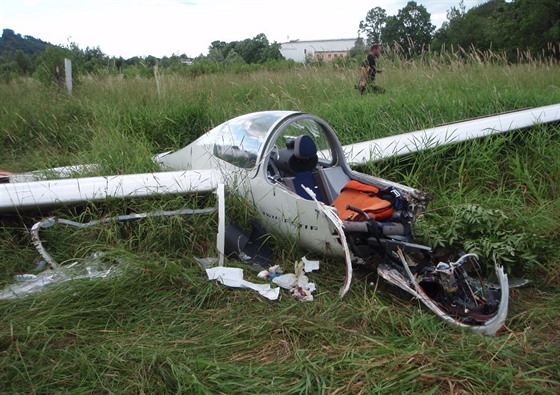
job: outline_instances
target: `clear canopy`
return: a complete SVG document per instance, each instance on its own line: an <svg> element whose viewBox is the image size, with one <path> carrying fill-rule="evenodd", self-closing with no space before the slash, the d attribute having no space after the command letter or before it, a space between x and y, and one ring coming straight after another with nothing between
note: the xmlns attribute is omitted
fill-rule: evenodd
<svg viewBox="0 0 560 395"><path fill-rule="evenodd" d="M217 157L234 165L246 169L254 167L267 139L281 120L296 113L289 111L267 111L248 114L230 120L216 127L200 138L199 143L203 145ZM277 140L272 147L285 148L286 142L295 137L304 134L309 135L315 142L319 151L319 159L327 162L331 160L332 156L328 140L325 135L323 127L314 118L297 117L293 122L282 123L281 132Z"/></svg>
<svg viewBox="0 0 560 395"><path fill-rule="evenodd" d="M250 168L255 166L258 155L272 128L277 122L291 113L284 111L268 111L263 112L247 114L228 121L216 127L200 138L199 142L203 145L216 156L239 167Z"/></svg>

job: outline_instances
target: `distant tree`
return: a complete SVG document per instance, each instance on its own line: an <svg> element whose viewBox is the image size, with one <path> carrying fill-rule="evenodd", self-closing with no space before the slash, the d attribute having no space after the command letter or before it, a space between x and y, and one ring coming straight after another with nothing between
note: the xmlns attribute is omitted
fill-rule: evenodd
<svg viewBox="0 0 560 395"><path fill-rule="evenodd" d="M232 65L246 64L246 63L243 57L234 50L230 50L232 51L229 51L228 55L224 61L224 64L231 66Z"/></svg>
<svg viewBox="0 0 560 395"><path fill-rule="evenodd" d="M387 20L387 15L385 9L378 7L369 10L364 20L360 21L358 33L361 34L361 33L365 34L366 38L366 43L368 46L374 43L380 43L382 39L382 32Z"/></svg>
<svg viewBox="0 0 560 395"><path fill-rule="evenodd" d="M261 54L263 61L264 62L284 59L284 58L280 51L281 45L280 43L274 42L263 48Z"/></svg>
<svg viewBox="0 0 560 395"><path fill-rule="evenodd" d="M112 58L113 63L117 71L122 71L122 68L126 65L126 61L125 60L122 56L117 58Z"/></svg>
<svg viewBox="0 0 560 395"><path fill-rule="evenodd" d="M518 50L525 51L529 50L533 55L555 56L557 60L560 55L560 3L556 0L514 0L510 2L503 0L490 0L465 12L463 3L459 3L459 9L452 7L447 14L447 20L435 34L434 43L434 48L439 49L444 47L457 46L464 48L473 47L481 51L491 50L495 52L506 52L510 61L516 61Z"/></svg>
<svg viewBox="0 0 560 395"><path fill-rule="evenodd" d="M222 63L229 57L229 53L233 51L243 59L245 63L252 64L263 63L269 60L283 59L280 50L280 44L276 43L270 44L266 36L262 32L252 39L248 39L238 42L232 42L228 43L221 41L214 41L209 48L209 52L207 59L216 63Z"/></svg>
<svg viewBox="0 0 560 395"><path fill-rule="evenodd" d="M17 50L15 56L15 62L17 65L18 71L22 74L27 75L31 73L32 71L32 62L29 56L26 54L21 50Z"/></svg>
<svg viewBox="0 0 560 395"><path fill-rule="evenodd" d="M42 82L48 85L56 83L60 84L64 76L64 59L70 56L71 53L68 49L55 46L47 47L40 58L40 63L34 74L35 77Z"/></svg>
<svg viewBox="0 0 560 395"><path fill-rule="evenodd" d="M107 70L110 64L109 57L103 53L99 47L95 47L91 48L87 46L85 50L80 49L76 43L71 43L68 48L71 53L70 59L73 61L73 71L75 74L88 73L96 73Z"/></svg>
<svg viewBox="0 0 560 395"><path fill-rule="evenodd" d="M186 66L188 62L192 62L192 59L185 54L178 55L174 54L169 57L162 57L160 64L164 69L170 69L174 71L178 71L183 70Z"/></svg>
<svg viewBox="0 0 560 395"><path fill-rule="evenodd" d="M431 43L432 37L435 27L431 22L431 15L423 5L419 5L414 1L409 1L403 9L399 10L397 15L388 17L385 26L382 30L382 37L386 43L397 43L410 55L418 54Z"/></svg>
<svg viewBox="0 0 560 395"><path fill-rule="evenodd" d="M432 44L432 48L439 50L448 46L456 46L461 45L462 40L469 35L468 28L466 21L466 8L463 0L461 0L458 7L453 6L446 12L447 20L443 22L441 28L436 31Z"/></svg>
<svg viewBox="0 0 560 395"><path fill-rule="evenodd" d="M149 56L144 57L143 62L151 67L153 67L157 65L159 61L159 59L158 58L151 55L147 55Z"/></svg>
<svg viewBox="0 0 560 395"><path fill-rule="evenodd" d="M220 48L212 45L209 49L208 55L207 55L206 59L211 62L214 63L223 63L225 59L224 53L223 49Z"/></svg>
<svg viewBox="0 0 560 395"><path fill-rule="evenodd" d="M506 20L502 25L505 31L504 49L513 56L517 49L524 50L530 50L534 55L541 52L556 56L558 60L560 56L559 52L560 38L560 3L556 0L541 0L537 1L527 0L517 0L506 6Z"/></svg>
<svg viewBox="0 0 560 395"><path fill-rule="evenodd" d="M508 4L503 0L491 0L471 9L465 13L453 8L448 11L448 23L442 24L442 28L435 34L435 49L445 46L458 46L466 49L473 47L479 50L484 50L493 49L497 50L503 47L503 42L506 38L503 24L507 23L506 10Z"/></svg>
<svg viewBox="0 0 560 395"><path fill-rule="evenodd" d="M367 47L362 37L358 37L355 41L354 43L354 47L351 48L349 52L349 57L354 59L359 57L362 58L367 51Z"/></svg>
<svg viewBox="0 0 560 395"><path fill-rule="evenodd" d="M267 47L269 43L265 35L264 34L260 34L252 39L246 39L236 44L234 51L241 56L246 63L251 64L262 63L262 53L263 49Z"/></svg>
<svg viewBox="0 0 560 395"><path fill-rule="evenodd" d="M238 43L236 42L227 43L223 41L213 41L209 48L208 60L217 63L222 63L226 58L228 54L235 46Z"/></svg>

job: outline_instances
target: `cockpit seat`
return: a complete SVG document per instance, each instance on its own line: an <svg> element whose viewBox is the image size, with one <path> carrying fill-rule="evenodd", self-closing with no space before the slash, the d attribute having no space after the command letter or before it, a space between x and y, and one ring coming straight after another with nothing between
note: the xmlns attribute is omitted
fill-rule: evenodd
<svg viewBox="0 0 560 395"><path fill-rule="evenodd" d="M307 135L302 135L288 142L285 149L278 150L278 156L274 160L276 167L286 175L293 175L297 173L314 170L318 163L317 146L311 137Z"/></svg>
<svg viewBox="0 0 560 395"><path fill-rule="evenodd" d="M300 196L311 201L311 196L304 190L303 185L313 191L319 201L323 201L321 192L317 185L314 172L318 163L317 147L312 137L308 135L301 135L285 143L287 148L279 150L277 156L274 160L274 164L283 175L282 179L283 183Z"/></svg>

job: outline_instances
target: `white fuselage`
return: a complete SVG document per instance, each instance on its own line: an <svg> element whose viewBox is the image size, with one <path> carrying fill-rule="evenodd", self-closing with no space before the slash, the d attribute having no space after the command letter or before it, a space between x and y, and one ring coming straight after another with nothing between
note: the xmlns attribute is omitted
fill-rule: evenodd
<svg viewBox="0 0 560 395"><path fill-rule="evenodd" d="M263 171L260 165L251 170L242 169L218 158L208 152L206 148L194 142L190 145L160 159L160 163L171 170L191 169L196 162L196 170L211 169L217 169L221 172L226 189L243 197L254 206L261 222L267 231L289 239L295 239L303 248L331 256L344 256L344 251L336 231L332 224L319 210L317 205L324 205L324 203L305 199L295 194L284 185L280 183L274 183L258 172Z"/></svg>

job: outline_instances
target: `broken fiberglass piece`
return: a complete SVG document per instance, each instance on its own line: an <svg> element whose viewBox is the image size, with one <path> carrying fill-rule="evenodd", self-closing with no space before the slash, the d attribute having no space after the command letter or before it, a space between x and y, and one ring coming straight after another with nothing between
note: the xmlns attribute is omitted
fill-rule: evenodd
<svg viewBox="0 0 560 395"><path fill-rule="evenodd" d="M335 228L343 248L346 266L346 271L345 280L343 285L339 292L341 298L347 293L350 287L351 283L353 270L352 265L352 259L347 240L345 235L343 222L339 217L334 207L329 206L319 203L315 194L311 189L303 185L301 186L308 194L316 204L319 211L323 213L325 217L333 226Z"/></svg>
<svg viewBox="0 0 560 395"><path fill-rule="evenodd" d="M14 277L18 283L10 285L0 292L0 299L12 299L30 294L41 290L48 285L83 278L94 278L105 277L114 272L114 267L100 268L100 253L93 254L86 262L82 263L75 262L69 265L60 265L44 248L39 235L40 230L52 227L56 224L62 224L78 228L86 228L111 222L122 222L153 217L180 215L205 214L215 212L215 208L207 208L203 209L184 209L169 211L158 211L146 213L137 213L105 218L84 223L54 217L50 217L36 223L32 226L31 233L32 241L42 259L37 267L43 268L45 264L49 264L52 269L43 270L39 275L30 274L18 275ZM218 200L221 205L219 222L222 230L224 221L223 208L223 192L220 196L218 187ZM218 251L223 251L223 246L218 233L217 242ZM210 261L196 260L200 263L211 264Z"/></svg>
<svg viewBox="0 0 560 395"><path fill-rule="evenodd" d="M279 296L279 288L273 288L268 284L257 284L244 280L243 275L243 269L238 268L218 266L213 268L205 269L209 280L216 280L226 286L236 288L246 288L251 289L270 300L276 300Z"/></svg>
<svg viewBox="0 0 560 395"><path fill-rule="evenodd" d="M50 217L36 223L32 226L31 233L32 241L39 254L52 268L56 268L60 265L50 255L43 246L39 234L39 230L49 228L56 224L61 224L78 228L86 228L112 222L122 222L143 219L153 217L182 215L205 214L215 212L215 208L206 208L204 209L184 209L169 211L158 211L147 213L136 213L112 217L108 217L83 223L55 217Z"/></svg>

